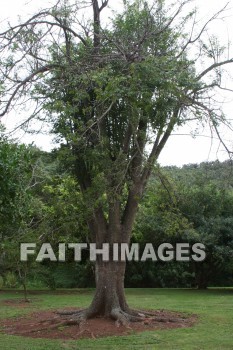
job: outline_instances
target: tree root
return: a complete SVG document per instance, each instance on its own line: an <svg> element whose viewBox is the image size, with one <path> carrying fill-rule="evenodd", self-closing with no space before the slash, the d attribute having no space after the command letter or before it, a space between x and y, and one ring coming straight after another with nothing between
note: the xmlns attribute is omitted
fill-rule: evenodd
<svg viewBox="0 0 233 350"><path fill-rule="evenodd" d="M127 312L133 316L146 317L150 317L148 316L154 317L155 315L155 310L154 312L150 311L148 311L137 309L129 309Z"/></svg>
<svg viewBox="0 0 233 350"><path fill-rule="evenodd" d="M84 309L80 310L77 310L73 311L75 310L70 310L56 311L55 313L61 316L69 316L76 315L80 313L82 313L86 310Z"/></svg>
<svg viewBox="0 0 233 350"><path fill-rule="evenodd" d="M38 332L52 330L60 327L73 326L79 326L79 334L90 331L86 327L86 321L96 315L92 309L88 308L87 309L77 310L72 310L56 311L55 314L59 315L50 320L42 320L40 323L44 325L40 328L32 330L33 333ZM130 323L138 322L146 324L151 324L155 322L168 323L176 323L183 322L185 318L179 318L175 317L173 318L160 315L158 316L154 313L149 311L129 309L125 311L119 307L114 307L111 311L109 315L115 322L117 327L123 326L131 330ZM94 338L94 335L90 335ZM63 320L60 319L63 318Z"/></svg>
<svg viewBox="0 0 233 350"><path fill-rule="evenodd" d="M61 321L60 318L54 318L50 320L43 320L39 323L43 324L47 324L45 326L31 330L31 333L34 333L56 329L60 327L73 326L79 326L80 331L80 335L82 332L89 331L84 328L87 319L86 316L86 310L80 310L79 314L76 313L78 312L72 313L75 314L75 317L67 319ZM24 332L21 333L23 334L27 334L28 330Z"/></svg>
<svg viewBox="0 0 233 350"><path fill-rule="evenodd" d="M146 324L155 323L153 322L168 323L176 323L183 322L185 318L176 318L178 317L170 318L172 317L167 318L166 316L156 316L155 313L151 312L146 312L139 310L129 310L126 312L120 309L121 308L116 308L114 309L113 309L110 316L114 319L116 320L116 324L119 326L121 324L126 327L130 329L129 324L132 322L143 322Z"/></svg>
<svg viewBox="0 0 233 350"><path fill-rule="evenodd" d="M129 315L119 308L114 308L111 312L110 317L117 321L116 322L116 324L118 328L121 324L126 327L129 328L130 320L130 315Z"/></svg>
<svg viewBox="0 0 233 350"><path fill-rule="evenodd" d="M141 314L141 315L136 312L131 312L125 311L120 308L113 308L109 316L116 321L116 325L118 326L122 325L128 328L130 328L129 324L131 323L129 322L143 322L146 316ZM61 316L66 317L72 316L72 319L68 318L70 322L76 322L76 324L82 325L88 319L92 317L92 313L89 309L85 309L85 310L72 311L68 310L62 311L58 311L55 313Z"/></svg>

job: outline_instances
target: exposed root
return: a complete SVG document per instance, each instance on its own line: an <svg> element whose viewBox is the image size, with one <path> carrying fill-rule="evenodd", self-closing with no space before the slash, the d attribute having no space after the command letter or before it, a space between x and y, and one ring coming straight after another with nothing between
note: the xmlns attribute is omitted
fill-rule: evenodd
<svg viewBox="0 0 233 350"><path fill-rule="evenodd" d="M145 321L150 322L164 322L176 323L184 321L184 318L178 318L176 317L172 318L168 318L161 313L161 316L156 315L155 312L146 311L144 310L130 309L126 312L130 315L131 315L130 320L132 322L141 322ZM162 311L156 311L159 313Z"/></svg>
<svg viewBox="0 0 233 350"><path fill-rule="evenodd" d="M143 323L148 325L156 322L167 323L179 323L184 321L184 318L180 318L176 316L167 318L162 312L157 314L149 311L128 309L125 311L118 307L114 307L109 316L116 321L116 326L118 327L123 326L131 330L130 323L136 322ZM32 333L45 331L46 330L52 330L61 327L72 326L76 325L79 326L79 335L87 331L86 325L86 321L91 318L95 316L95 314L91 308L79 310L70 310L58 311L54 313L60 316L55 317L48 322L48 320L43 320L39 322L43 325L43 327L32 330ZM91 334L92 338L94 336Z"/></svg>
<svg viewBox="0 0 233 350"><path fill-rule="evenodd" d="M146 311L144 310L134 309L130 309L129 308L128 313L133 316L146 317L151 316L151 317L155 316L155 312Z"/></svg>
<svg viewBox="0 0 233 350"><path fill-rule="evenodd" d="M192 326L197 320L195 315L190 316L179 312L163 310L158 312L158 310L149 312L150 316L146 315L147 311L139 310L130 310L127 306L125 308L115 304L112 308L102 308L97 309L95 305L84 310L72 311L71 315L65 311L61 313L52 310L33 313L27 317L14 320L5 320L4 323L0 323L5 333L26 336L33 338L66 339L73 339L90 338L95 339L103 336L120 335L124 334L127 335L133 332L158 329L170 329L188 327Z"/></svg>
<svg viewBox="0 0 233 350"><path fill-rule="evenodd" d="M120 325L126 326L124 327L131 328L129 327L130 321L130 315L129 315L119 308L113 308L110 315L115 321L116 319L116 324L119 328Z"/></svg>
<svg viewBox="0 0 233 350"><path fill-rule="evenodd" d="M116 321L116 325L119 327L121 325L125 326L126 328L130 328L129 324L131 323L129 322L141 322L143 321L143 317L137 316L137 313L129 313L124 311L120 308L113 308L110 314L110 317ZM84 310L72 311L68 310L62 311L58 311L55 313L66 318L70 316L73 316L70 318L68 318L67 323L74 324L72 323L78 324L80 328L82 328L86 322L87 319L91 318L94 314L90 309L86 309Z"/></svg>
<svg viewBox="0 0 233 350"><path fill-rule="evenodd" d="M116 323L118 327L121 325L125 326L125 327L129 328L130 323L133 322L143 322L145 321L145 317L143 317L131 315L125 312L120 309L113 309L111 313L111 317L116 320Z"/></svg>
<svg viewBox="0 0 233 350"><path fill-rule="evenodd" d="M59 327L65 326L68 325L66 322L58 322L58 323L50 325L49 324L44 327L37 328L30 330L30 333L37 333L50 330L57 329ZM28 334L28 330L24 331L26 332L21 332L22 336L24 334Z"/></svg>
<svg viewBox="0 0 233 350"><path fill-rule="evenodd" d="M167 318L167 317L162 315L160 316L156 316L155 313L151 312L146 312L139 310L129 310L126 312L122 310L119 308L114 308L111 313L111 317L116 320L116 322L117 326L122 325L128 328L130 328L129 326L130 322L140 322L146 324L151 324L156 322L165 323L179 323L184 321L184 318L172 317Z"/></svg>
<svg viewBox="0 0 233 350"><path fill-rule="evenodd" d="M85 326L88 314L88 309L83 309L85 310L71 311L58 311L54 313L64 317L63 321L59 316L55 317L48 321L49 320L41 320L39 323L44 326L34 329L29 332L34 333L35 333L56 329L60 328L58 327L75 326L75 325L79 326L80 332L81 332L85 331L84 326ZM69 316L74 316L71 318L66 318ZM26 334L28 333L28 329L25 333Z"/></svg>

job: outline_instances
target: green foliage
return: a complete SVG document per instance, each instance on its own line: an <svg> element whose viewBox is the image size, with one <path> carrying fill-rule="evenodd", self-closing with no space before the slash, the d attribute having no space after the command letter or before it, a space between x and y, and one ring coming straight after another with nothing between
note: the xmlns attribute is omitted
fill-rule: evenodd
<svg viewBox="0 0 233 350"><path fill-rule="evenodd" d="M127 273L127 285L130 286L131 280L134 286L150 286L184 287L197 286L202 289L210 285L232 285L233 239L233 200L231 168L231 162L217 163L204 163L200 165L185 166L181 169L170 167L163 169L156 168L141 205L134 232L134 240L143 244L150 241L156 246L166 241L173 244L185 242L191 245L197 242L205 244L207 256L205 262L191 263L172 262L166 263L158 262L154 263L146 262L145 266L135 263L129 264L129 269Z"/></svg>
<svg viewBox="0 0 233 350"><path fill-rule="evenodd" d="M43 107L58 139L62 144L60 151L61 159L73 173L85 191L83 198L83 205L92 210L100 205L106 210L109 204L107 198L113 198L118 191L118 199L125 201L120 189L124 187L128 192L132 184L133 165L131 161L137 152L137 145L139 138L144 146L148 141L148 131L162 135L165 131L179 105L185 100L185 93L196 88L200 85L195 76L195 62L187 59L185 52L177 59L180 33L164 23L169 23L169 19L162 2L156 3L153 9L145 2L136 1L132 3L126 1L123 13L116 15L112 22L111 29L102 30L102 42L98 50L98 54L101 58L98 63L93 51L93 44L89 37L85 46L82 42L69 41L69 53L67 53L67 44L58 49L55 43L49 49L51 56L51 63L58 66L51 74L35 85L32 95L45 101ZM186 116L182 109L176 116L175 123L181 125L185 120ZM127 152L123 151L126 134L130 130L129 146ZM142 122L146 126L139 132L139 126ZM72 21L68 14L67 21Z"/></svg>
<svg viewBox="0 0 233 350"><path fill-rule="evenodd" d="M29 193L25 190L30 183L31 178L30 178L32 169L30 148L29 150L23 145L18 145L8 142L2 138L0 141L0 232L5 235L10 235L12 230L10 227L16 227L21 224L23 225L24 215L25 211L27 210L30 199ZM5 231L7 227L8 232Z"/></svg>
<svg viewBox="0 0 233 350"><path fill-rule="evenodd" d="M193 264L171 262L167 263L146 261L146 263L134 262L128 264L126 279L126 286L169 287L182 287L214 285L228 285L232 284L233 224L233 203L231 163L215 163L185 166L181 169L170 167L163 169L156 167L140 207L139 213L133 236L133 242L139 242L141 249L149 241L156 247L166 241L173 244L184 242L192 244L200 242L206 245L207 258L203 263ZM86 207L75 178L60 165L59 153L49 154L24 146L20 146L3 140L1 144L1 197L6 205L1 207L1 213L5 213L5 217L0 222L2 237L0 245L0 260L1 274L7 281L8 287L24 283L37 286L46 286L52 289L61 288L86 287L93 286L94 276L93 266L86 259L80 264L72 263L72 253L68 254L68 262L55 267L53 263L34 264L32 259L26 264L19 261L19 242L50 242L55 246L61 242L85 242L88 237L88 228L86 222L91 209ZM89 192L88 197L97 195ZM101 188L103 179L99 178Z"/></svg>
<svg viewBox="0 0 233 350"><path fill-rule="evenodd" d="M85 209L83 205L83 201L77 183L73 177L67 174L55 175L50 178L48 182L44 184L41 195L43 204L41 209L42 211L41 216L46 219L43 223L43 234L46 240L52 230L54 238L50 241L59 242L71 242L76 236L76 239L85 239L87 233L87 229L85 219ZM46 222L48 226L46 229Z"/></svg>
<svg viewBox="0 0 233 350"><path fill-rule="evenodd" d="M126 279L127 286L192 286L204 277L207 283L230 283L230 274L232 267L233 233L233 196L231 188L230 164L220 163L211 163L198 166L185 166L181 169L175 168L155 169L155 174L149 185L140 209L133 240L143 245L147 242L151 242L156 246L165 241L175 244L182 241L193 243L199 241L207 246L207 258L205 262L191 266L181 263L129 263ZM71 264L58 266L55 270L52 264L46 263L42 266L37 266L29 262L29 266L19 262L19 241L37 242L40 236L40 242L47 241L51 243L78 241L85 241L88 233L86 222L88 215L88 210L85 206L76 181L70 174L64 173L53 156L46 154L2 140L0 149L1 155L1 199L4 204L1 208L2 219L0 222L3 238L1 242L1 261L2 271L6 270L5 278L9 287L16 284L9 281L17 278L20 283L19 273L26 273L31 281L32 270L36 272L39 279L50 288L88 286L93 278L92 266L86 261L80 265Z"/></svg>
<svg viewBox="0 0 233 350"><path fill-rule="evenodd" d="M16 276L15 273L9 271L9 272L6 273L4 280L4 286L7 288L16 288L18 284L18 281Z"/></svg>

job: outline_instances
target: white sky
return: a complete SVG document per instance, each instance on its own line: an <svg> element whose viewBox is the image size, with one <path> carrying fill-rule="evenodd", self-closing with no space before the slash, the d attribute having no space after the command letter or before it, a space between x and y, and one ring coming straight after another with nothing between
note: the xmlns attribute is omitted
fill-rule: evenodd
<svg viewBox="0 0 233 350"><path fill-rule="evenodd" d="M210 139L210 132L206 129L200 131L201 136L194 138L188 135L196 126L191 124L176 131L174 136L171 137L160 156L159 162L163 165L179 165L193 163L199 163L203 161L213 160L217 159L221 160L228 159L228 155L217 139ZM11 21L15 21L18 15L24 16L34 13L38 8L45 7L49 7L49 4L54 4L56 0L0 0L0 23L7 18ZM219 36L223 43L229 40L233 43L233 0L228 0L229 6L228 17L221 21L217 21L210 27L209 31L214 34ZM200 18L207 18L221 8L228 1L210 0L193 0L192 6L197 6L200 11ZM53 147L50 136L46 135L21 135L17 134L21 141L27 143L35 141L35 144L45 150L49 150ZM229 119L233 119L232 113L233 109L233 93L232 96L221 94L226 101L224 104L224 110ZM233 133L222 127L221 132L222 137L233 152ZM1 120L10 129L15 126L16 120L16 115L11 114ZM120 6L123 1L110 0L110 4L116 8ZM233 76L233 64L231 70Z"/></svg>

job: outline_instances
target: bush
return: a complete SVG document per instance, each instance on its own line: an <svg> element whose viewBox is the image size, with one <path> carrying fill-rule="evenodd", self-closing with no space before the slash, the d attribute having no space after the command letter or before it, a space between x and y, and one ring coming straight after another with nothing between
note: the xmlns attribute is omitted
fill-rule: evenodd
<svg viewBox="0 0 233 350"><path fill-rule="evenodd" d="M5 276L4 285L5 287L10 288L16 288L18 283L16 275L12 272L7 272Z"/></svg>

